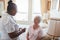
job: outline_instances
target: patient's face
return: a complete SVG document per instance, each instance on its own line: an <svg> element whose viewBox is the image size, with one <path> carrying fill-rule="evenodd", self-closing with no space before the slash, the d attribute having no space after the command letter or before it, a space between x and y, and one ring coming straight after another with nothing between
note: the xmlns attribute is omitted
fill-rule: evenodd
<svg viewBox="0 0 60 40"><path fill-rule="evenodd" d="M34 20L34 24L39 24L40 22L40 18L36 17Z"/></svg>

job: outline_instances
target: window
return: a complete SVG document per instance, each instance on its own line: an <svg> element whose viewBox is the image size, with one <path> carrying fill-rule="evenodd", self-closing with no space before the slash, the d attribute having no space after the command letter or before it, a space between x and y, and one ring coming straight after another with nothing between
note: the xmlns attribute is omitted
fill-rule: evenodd
<svg viewBox="0 0 60 40"><path fill-rule="evenodd" d="M13 17L17 20L24 21L28 21L28 0L16 0L17 8L18 11L15 17Z"/></svg>
<svg viewBox="0 0 60 40"><path fill-rule="evenodd" d="M56 10L58 10L59 0L51 0L51 9Z"/></svg>
<svg viewBox="0 0 60 40"><path fill-rule="evenodd" d="M32 20L33 20L35 16L41 16L41 1L39 0L32 0Z"/></svg>
<svg viewBox="0 0 60 40"><path fill-rule="evenodd" d="M50 18L60 18L59 11L58 13L59 4L59 0L51 0L51 9L50 14Z"/></svg>
<svg viewBox="0 0 60 40"><path fill-rule="evenodd" d="M17 8L18 11L16 16L14 17L15 19L20 21L27 22L33 21L34 17L37 16L41 16L41 1L39 0L16 0Z"/></svg>

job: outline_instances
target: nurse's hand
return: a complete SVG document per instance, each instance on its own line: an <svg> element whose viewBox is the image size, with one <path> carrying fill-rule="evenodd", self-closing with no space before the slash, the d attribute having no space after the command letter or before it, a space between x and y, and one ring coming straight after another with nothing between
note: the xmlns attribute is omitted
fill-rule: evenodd
<svg viewBox="0 0 60 40"><path fill-rule="evenodd" d="M26 31L26 28L22 29L20 30L22 31L16 31L9 33L8 34L11 39L12 37L12 39L17 37Z"/></svg>
<svg viewBox="0 0 60 40"><path fill-rule="evenodd" d="M23 34L26 30L26 28L25 28L21 30Z"/></svg>
<svg viewBox="0 0 60 40"><path fill-rule="evenodd" d="M19 31L23 30L21 29L23 28L19 28Z"/></svg>

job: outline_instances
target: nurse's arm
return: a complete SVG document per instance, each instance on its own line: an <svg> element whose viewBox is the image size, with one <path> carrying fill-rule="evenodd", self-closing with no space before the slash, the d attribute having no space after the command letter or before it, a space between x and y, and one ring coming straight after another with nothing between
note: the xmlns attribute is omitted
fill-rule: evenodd
<svg viewBox="0 0 60 40"><path fill-rule="evenodd" d="M10 33L8 33L9 37L11 38L15 38L19 36L21 34L25 32L25 28L23 29L21 30L23 31L17 31Z"/></svg>

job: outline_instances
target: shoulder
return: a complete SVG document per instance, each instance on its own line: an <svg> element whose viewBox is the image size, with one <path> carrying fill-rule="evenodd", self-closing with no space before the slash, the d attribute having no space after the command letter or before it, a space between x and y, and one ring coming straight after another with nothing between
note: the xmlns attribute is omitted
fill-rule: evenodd
<svg viewBox="0 0 60 40"><path fill-rule="evenodd" d="M30 24L29 29L32 29L33 27L33 25L31 25Z"/></svg>
<svg viewBox="0 0 60 40"><path fill-rule="evenodd" d="M28 31L29 33L32 29L33 25L30 25L28 29Z"/></svg>
<svg viewBox="0 0 60 40"><path fill-rule="evenodd" d="M7 19L5 18L9 18L9 17L8 13L4 12L6 13L2 13L2 18Z"/></svg>
<svg viewBox="0 0 60 40"><path fill-rule="evenodd" d="M8 13L2 13L2 21L5 25L6 24L8 23L10 19Z"/></svg>

